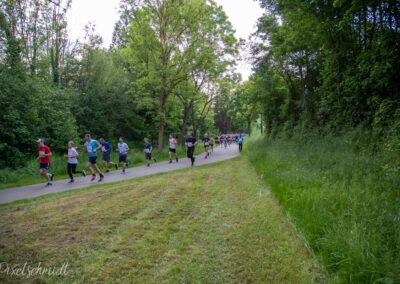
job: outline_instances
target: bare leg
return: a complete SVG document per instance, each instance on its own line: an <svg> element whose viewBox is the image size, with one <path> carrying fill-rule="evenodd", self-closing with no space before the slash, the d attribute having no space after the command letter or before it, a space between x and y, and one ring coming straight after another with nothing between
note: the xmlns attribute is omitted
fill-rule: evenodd
<svg viewBox="0 0 400 284"><path fill-rule="evenodd" d="M90 171L93 176L94 173L90 162L89 161L86 165L86 167L89 171L90 169Z"/></svg>
<svg viewBox="0 0 400 284"><path fill-rule="evenodd" d="M97 164L92 164L92 167L94 171L100 175L101 175L101 172L98 167Z"/></svg>

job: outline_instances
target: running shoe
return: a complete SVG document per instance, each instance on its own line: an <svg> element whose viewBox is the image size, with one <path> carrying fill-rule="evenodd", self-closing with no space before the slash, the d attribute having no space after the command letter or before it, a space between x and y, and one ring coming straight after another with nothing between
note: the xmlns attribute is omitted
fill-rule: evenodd
<svg viewBox="0 0 400 284"><path fill-rule="evenodd" d="M105 172L105 173L109 173L110 171L108 168Z"/></svg>
<svg viewBox="0 0 400 284"><path fill-rule="evenodd" d="M85 177L86 177L86 173L83 169L82 171L82 176Z"/></svg>
<svg viewBox="0 0 400 284"><path fill-rule="evenodd" d="M129 163L126 163L126 168L129 168Z"/></svg>
<svg viewBox="0 0 400 284"><path fill-rule="evenodd" d="M98 181L101 182L103 180L104 176L105 175L100 174L100 177Z"/></svg>
<svg viewBox="0 0 400 284"><path fill-rule="evenodd" d="M74 183L74 180L72 179L67 183Z"/></svg>
<svg viewBox="0 0 400 284"><path fill-rule="evenodd" d="M50 180L53 181L55 174L53 172L50 177Z"/></svg>
<svg viewBox="0 0 400 284"><path fill-rule="evenodd" d="M177 158L179 157L176 157L176 161L177 163L179 159Z"/></svg>
<svg viewBox="0 0 400 284"><path fill-rule="evenodd" d="M50 182L48 182L45 187L52 186L52 183Z"/></svg>
<svg viewBox="0 0 400 284"><path fill-rule="evenodd" d="M172 160L169 160L170 165L172 162Z"/></svg>
<svg viewBox="0 0 400 284"><path fill-rule="evenodd" d="M93 173L91 180L92 181L94 181L96 177L95 173L94 175Z"/></svg>

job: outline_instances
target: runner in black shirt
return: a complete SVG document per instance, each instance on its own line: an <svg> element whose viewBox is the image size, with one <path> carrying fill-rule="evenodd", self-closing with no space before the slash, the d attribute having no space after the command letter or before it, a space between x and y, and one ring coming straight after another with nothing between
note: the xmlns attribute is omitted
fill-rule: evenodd
<svg viewBox="0 0 400 284"><path fill-rule="evenodd" d="M187 157L191 159L191 165L193 166L195 161L194 154L195 147L197 143L197 141L195 137L193 137L193 135L191 131L190 130L187 134L187 137L185 141L185 145L187 146Z"/></svg>

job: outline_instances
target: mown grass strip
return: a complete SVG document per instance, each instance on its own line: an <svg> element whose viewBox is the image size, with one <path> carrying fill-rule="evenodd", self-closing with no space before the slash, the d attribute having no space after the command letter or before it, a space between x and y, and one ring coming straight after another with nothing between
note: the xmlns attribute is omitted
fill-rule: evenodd
<svg viewBox="0 0 400 284"><path fill-rule="evenodd" d="M79 191L28 204L14 204L0 209L2 215L1 228L0 261L8 263L21 263L26 261L33 264L41 262L43 266L59 265L68 261L70 274L64 277L37 277L36 281L57 282L110 282L118 280L122 282L139 283L297 283L324 282L324 277L318 264L299 238L276 201L248 163L246 156L229 161L115 184L97 186L85 191ZM22 279L0 274L0 282L11 283Z"/></svg>

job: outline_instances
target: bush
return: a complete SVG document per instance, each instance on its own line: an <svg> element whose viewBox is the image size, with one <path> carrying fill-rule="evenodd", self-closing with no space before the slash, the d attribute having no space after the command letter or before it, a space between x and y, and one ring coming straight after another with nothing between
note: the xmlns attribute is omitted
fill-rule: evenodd
<svg viewBox="0 0 400 284"><path fill-rule="evenodd" d="M0 68L0 107L3 114L0 118L0 168L7 167L14 168L23 165L36 149L35 140L39 137L45 138L49 144L55 150L60 150L65 147L66 142L77 137L76 123L74 117L71 112L72 104L68 90L62 90L36 78L8 72L7 70Z"/></svg>

